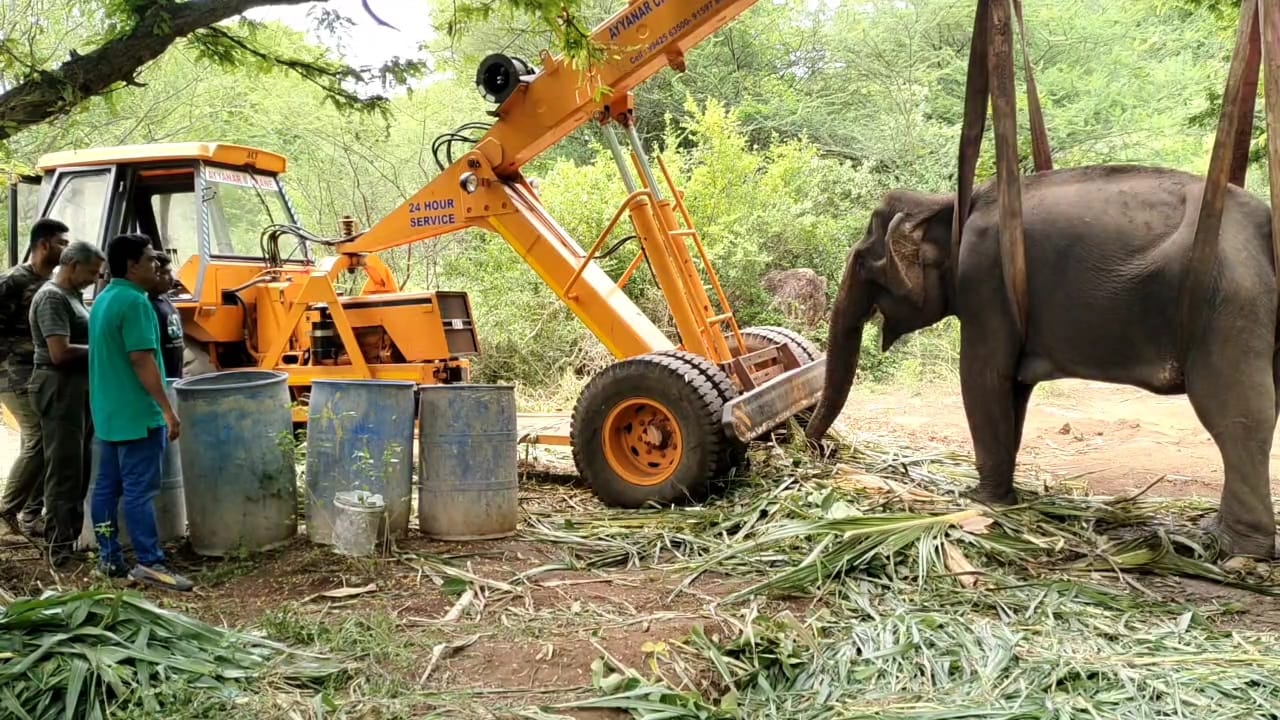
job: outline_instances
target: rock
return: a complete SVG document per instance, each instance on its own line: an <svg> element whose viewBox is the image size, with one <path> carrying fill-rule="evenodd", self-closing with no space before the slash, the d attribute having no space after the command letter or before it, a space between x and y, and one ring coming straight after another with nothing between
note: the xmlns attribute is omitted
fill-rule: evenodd
<svg viewBox="0 0 1280 720"><path fill-rule="evenodd" d="M789 320L806 328L816 327L825 317L827 308L827 280L806 267L769 272L763 279L763 287L773 298L772 306L782 312Z"/></svg>
<svg viewBox="0 0 1280 720"><path fill-rule="evenodd" d="M1072 428L1070 423L1066 423L1059 429L1058 434L1065 435L1072 435Z"/></svg>

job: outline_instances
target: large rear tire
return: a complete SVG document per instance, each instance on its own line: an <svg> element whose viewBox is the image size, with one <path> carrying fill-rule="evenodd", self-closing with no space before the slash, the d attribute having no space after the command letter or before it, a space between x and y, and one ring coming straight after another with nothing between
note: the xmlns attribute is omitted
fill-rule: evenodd
<svg viewBox="0 0 1280 720"><path fill-rule="evenodd" d="M686 350L671 349L658 351L652 354L678 358L690 365L710 381L720 397L721 407L740 394L738 389L728 374L717 365L706 358ZM719 478L728 475L736 468L745 464L746 459L747 445L738 441L736 437L726 435L722 454L717 461L713 476Z"/></svg>
<svg viewBox="0 0 1280 720"><path fill-rule="evenodd" d="M622 360L603 369L585 387L575 407L570 432L573 457L578 471L602 502L613 507L636 508L648 505L668 505L688 501L698 502L706 498L719 465L723 462L728 439L721 426L722 392L695 361L668 353L655 353Z"/></svg>
<svg viewBox="0 0 1280 720"><path fill-rule="evenodd" d="M808 364L821 357L822 353L808 339L796 332L784 327L767 326L747 327L741 331L749 353L774 345L787 345L796 355L802 364Z"/></svg>

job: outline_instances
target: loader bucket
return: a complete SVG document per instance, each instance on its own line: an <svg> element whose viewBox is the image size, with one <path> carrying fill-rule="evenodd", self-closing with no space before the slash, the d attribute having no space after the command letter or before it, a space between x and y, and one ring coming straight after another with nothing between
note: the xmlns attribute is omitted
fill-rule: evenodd
<svg viewBox="0 0 1280 720"><path fill-rule="evenodd" d="M782 424L791 417L816 405L822 393L827 359L825 355L812 362L782 373L725 403L722 416L722 424L726 433L741 442L746 443Z"/></svg>

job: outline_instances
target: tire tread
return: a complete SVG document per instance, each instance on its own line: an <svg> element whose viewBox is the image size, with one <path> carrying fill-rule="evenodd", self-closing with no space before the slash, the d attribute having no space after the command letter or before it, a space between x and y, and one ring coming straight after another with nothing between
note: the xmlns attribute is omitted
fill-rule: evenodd
<svg viewBox="0 0 1280 720"><path fill-rule="evenodd" d="M613 485L621 484L632 487L619 479L588 477L596 463L587 456L582 440L584 418L589 418L594 410L589 404L597 394L615 383L625 383L639 377L647 376L662 381L669 381L685 388L695 402L698 417L689 428L682 427L681 432L686 438L684 447L690 446L689 438L696 437L708 458L704 472L692 477L683 469L688 458L682 457L674 476L663 484L646 488L640 494L651 496L644 499L669 504L684 496L697 500L703 498L723 454L727 439L721 428L720 421L724 400L716 384L692 359L668 353L654 353L622 360L603 369L586 384L575 406L570 425L571 452L578 471L591 485L600 499L608 505L631 507L640 505L632 497L636 492L624 492Z"/></svg>

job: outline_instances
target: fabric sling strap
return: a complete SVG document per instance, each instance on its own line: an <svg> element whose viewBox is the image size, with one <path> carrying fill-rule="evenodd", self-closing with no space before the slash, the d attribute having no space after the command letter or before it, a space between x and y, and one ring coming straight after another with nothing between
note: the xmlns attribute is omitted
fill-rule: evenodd
<svg viewBox="0 0 1280 720"><path fill-rule="evenodd" d="M1021 191L1017 159L1016 132L1016 101L1013 96L1013 73L1010 14L1016 17L1027 83L1027 93L1033 155L1036 173L1052 169L1051 151L1027 45L1024 19L1021 0L978 0L971 43L958 162L958 185L952 227L951 266L956 278L963 226L970 210L976 166L985 125L987 99L991 100L995 124L1000 211L1001 251L1004 281L1021 336L1026 335L1026 273L1021 211Z"/></svg>

